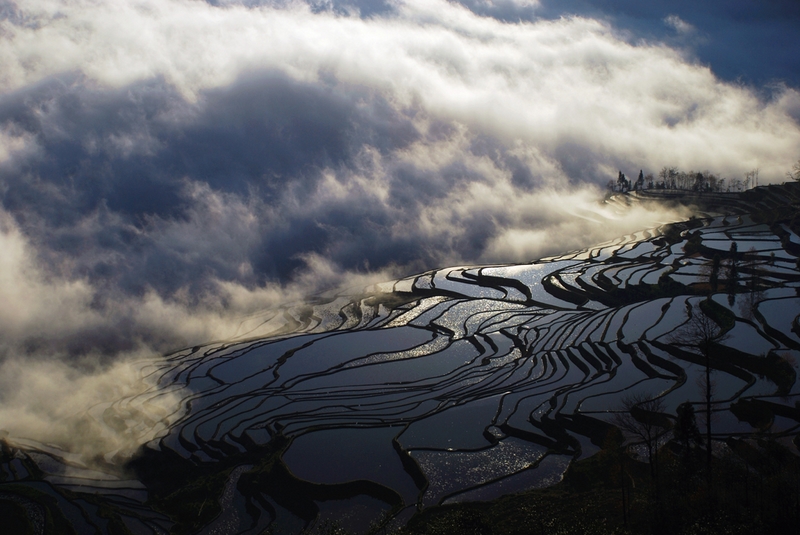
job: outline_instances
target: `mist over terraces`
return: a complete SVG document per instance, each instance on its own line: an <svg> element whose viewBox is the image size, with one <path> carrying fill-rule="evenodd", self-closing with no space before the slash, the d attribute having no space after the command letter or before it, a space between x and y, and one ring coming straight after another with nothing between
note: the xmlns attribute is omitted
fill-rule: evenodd
<svg viewBox="0 0 800 535"><path fill-rule="evenodd" d="M693 208L692 219L634 232L606 243L525 264L449 267L375 285L359 293L327 294L307 304L269 311L247 319L238 338L185 349L140 365L147 388L74 417L74 424L92 433L153 437L131 458L116 449L85 455L23 437L4 435L0 460L0 504L20 533L182 533L421 532L445 518L443 532L465 532L464 518L481 518L483 532L510 532L530 514L556 529L561 513L571 516L576 534L599 518L592 532L682 530L697 520L743 510L776 533L798 521L797 448L799 434L800 288L800 183L735 192L646 188L612 195L605 202L622 210L636 203L678 203ZM584 520L552 505L549 490L558 488L560 503L584 507ZM527 496L509 520L496 520L502 506ZM602 487L602 503L580 496ZM159 403L167 391L178 398L172 406ZM752 497L758 481L761 502Z"/></svg>

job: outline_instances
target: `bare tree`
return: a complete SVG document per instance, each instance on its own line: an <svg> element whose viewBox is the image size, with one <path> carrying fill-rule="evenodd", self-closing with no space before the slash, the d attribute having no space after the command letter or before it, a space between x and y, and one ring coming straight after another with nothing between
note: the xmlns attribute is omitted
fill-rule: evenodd
<svg viewBox="0 0 800 535"><path fill-rule="evenodd" d="M792 170L786 173L787 178L791 180L800 181L800 159L792 166Z"/></svg>
<svg viewBox="0 0 800 535"><path fill-rule="evenodd" d="M728 300L730 305L735 304L735 296L738 285L738 247L735 241L731 243L729 254L726 287L728 295Z"/></svg>
<svg viewBox="0 0 800 535"><path fill-rule="evenodd" d="M752 320L759 304L764 298L764 292L762 286L762 280L764 273L763 262L759 259L757 251L752 247L746 254L744 260L743 271L747 270L751 274L746 286L748 290L740 306L740 312L745 319Z"/></svg>
<svg viewBox="0 0 800 535"><path fill-rule="evenodd" d="M677 189L676 178L678 177L679 173L678 169L674 167L663 167L661 171L659 172L659 176L662 180L664 184L665 189Z"/></svg>
<svg viewBox="0 0 800 535"><path fill-rule="evenodd" d="M640 443L645 446L647 453L647 459L654 488L656 501L659 499L658 484L658 452L660 441L672 427L670 421L664 413L664 402L662 398L652 396L646 393L637 393L622 398L622 406L623 412L617 413L614 419L614 423L625 435L636 443Z"/></svg>
<svg viewBox="0 0 800 535"><path fill-rule="evenodd" d="M673 435L676 441L682 446L684 467L688 470L691 465L691 460L692 446L695 444L702 444L702 437L698 428L693 405L687 401L678 406L676 412L676 419L673 431Z"/></svg>
<svg viewBox="0 0 800 535"><path fill-rule="evenodd" d="M671 343L678 346L683 346L699 351L704 358L705 376L701 386L704 391L705 403L706 463L709 502L711 502L712 428L711 408L713 393L713 389L711 361L712 354L717 350L720 343L729 337L728 332L699 306L687 308L688 321L681 326L671 337ZM711 308L713 301L708 301L707 307Z"/></svg>
<svg viewBox="0 0 800 535"><path fill-rule="evenodd" d="M759 170L758 168L755 168L745 173L743 183L745 189L749 189L751 185L754 187L758 186Z"/></svg>
<svg viewBox="0 0 800 535"><path fill-rule="evenodd" d="M708 280L710 293L712 294L718 292L720 270L722 263L721 258L719 254L715 254L711 261L704 262L701 267L701 272Z"/></svg>

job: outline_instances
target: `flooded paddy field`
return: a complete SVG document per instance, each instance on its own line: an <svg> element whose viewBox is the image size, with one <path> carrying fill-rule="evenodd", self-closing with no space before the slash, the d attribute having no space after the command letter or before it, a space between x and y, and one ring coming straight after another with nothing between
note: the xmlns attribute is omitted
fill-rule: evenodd
<svg viewBox="0 0 800 535"><path fill-rule="evenodd" d="M93 410L84 417L118 432L155 436L130 461L112 451L93 459L21 437L5 436L0 467L0 498L23 512L35 534L54 528L81 533L102 533L123 528L131 533L296 533L333 521L355 532L402 525L419 512L440 504L485 500L558 483L572 462L596 454L632 394L662 400L666 417L674 420L677 406L688 401L702 418L705 410L702 377L708 364L714 376L714 439L748 438L764 431L791 442L800 432L800 390L795 379L800 355L798 237L790 224L768 225L742 213L704 217L641 232L583 251L521 265L461 266L436 270L366 288L360 293L330 295L267 317L261 328L273 331L270 336L213 343L186 349L140 365L149 389ZM708 315L721 331L713 357L706 356L689 332L693 316ZM772 409L768 428L739 417L730 408L743 400ZM152 410L165 392L177 393L181 400L168 412Z"/></svg>

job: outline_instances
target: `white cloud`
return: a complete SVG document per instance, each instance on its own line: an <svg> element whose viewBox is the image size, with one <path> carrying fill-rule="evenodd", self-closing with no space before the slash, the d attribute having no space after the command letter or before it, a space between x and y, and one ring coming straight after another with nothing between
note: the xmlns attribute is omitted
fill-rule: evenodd
<svg viewBox="0 0 800 535"><path fill-rule="evenodd" d="M781 108L781 99L796 98L796 90L786 88L776 101L763 102L747 89L718 81L707 68L690 63L677 52L664 46L627 44L604 23L580 17L510 24L475 14L460 5L442 1L409 0L398 4L392 14L364 19L327 12L313 14L304 3L279 8L234 6L219 8L188 0L91 2L79 1L29 0L23 7L37 19L38 27L16 27L9 21L2 21L4 45L0 54L1 85L8 92L60 73L80 71L98 84L117 87L161 75L190 98L201 98L204 89L228 85L244 72L259 69L277 69L297 79L314 82L323 79L372 88L386 95L399 109L420 108L431 116L466 125L472 132L485 132L526 143L550 155L568 142L584 147L597 170L600 160L656 169L664 165L710 169L736 176L757 165L767 180L781 180L784 170L794 161L800 138L797 123ZM674 15L666 21L684 32L689 26Z"/></svg>
<svg viewBox="0 0 800 535"><path fill-rule="evenodd" d="M643 205L635 206L621 214L597 202L597 191L580 190L572 192L559 192L551 191L546 194L518 199L511 197L504 200L519 209L524 205L529 211L541 217L549 223L540 227L525 225L522 218L511 224L491 240L484 255L487 259L500 257L512 262L525 262L551 255L556 255L585 248L589 244L600 243L615 237L631 234L637 230L657 227L664 223L678 221L688 217L688 210L678 208L667 210L660 206Z"/></svg>
<svg viewBox="0 0 800 535"><path fill-rule="evenodd" d="M664 23L668 26L674 29L677 33L682 34L689 34L695 32L695 27L681 19L678 15L673 14L664 18Z"/></svg>
<svg viewBox="0 0 800 535"><path fill-rule="evenodd" d="M116 455L126 460L141 446L165 432L168 425L182 415L181 389L162 390L158 396L148 394L155 386L143 378L142 369L147 364L158 364L128 357L119 359L109 366L88 371L52 359L27 361L20 359L11 359L0 362L0 387L2 391L0 407L0 429L10 434L13 439L32 439L44 444L51 444L71 453L80 455L83 462L90 466L98 455L106 455L109 462ZM124 398L130 399L124 406L115 402Z"/></svg>

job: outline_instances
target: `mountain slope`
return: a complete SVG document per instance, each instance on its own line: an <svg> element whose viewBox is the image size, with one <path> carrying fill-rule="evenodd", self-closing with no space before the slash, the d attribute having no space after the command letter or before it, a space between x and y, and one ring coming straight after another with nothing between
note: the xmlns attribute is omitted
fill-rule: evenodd
<svg viewBox="0 0 800 535"><path fill-rule="evenodd" d="M259 533L271 527L291 533L332 519L360 532L379 521L401 526L417 512L438 504L489 499L558 482L573 461L590 457L602 448L631 396L660 399L665 418L674 421L678 405L689 400L701 417L704 410L704 355L689 333L690 317L704 315L712 319L722 334L710 359L716 385L712 403L714 440L722 448L726 438L768 433L789 445L800 430L795 362L800 360L799 233L796 219L800 188L791 183L734 194L680 194L651 191L613 197L606 202L619 205L654 200L691 204L702 217L635 233L592 248L526 264L440 269L376 286L359 295L338 295L250 320L251 326L271 336L210 344L181 351L142 367L152 384L149 390L83 415L94 423L131 436L158 435L130 462L110 451L103 458L87 459L16 436L3 440L0 498L35 534L49 531L159 533ZM152 410L166 391L179 392L181 404L155 417ZM758 404L760 419L742 408Z"/></svg>

